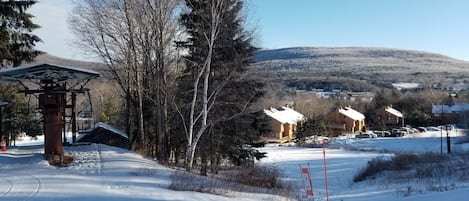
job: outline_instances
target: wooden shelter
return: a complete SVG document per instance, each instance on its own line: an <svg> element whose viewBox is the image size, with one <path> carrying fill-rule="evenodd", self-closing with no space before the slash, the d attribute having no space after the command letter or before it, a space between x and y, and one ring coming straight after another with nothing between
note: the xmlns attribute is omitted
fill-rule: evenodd
<svg viewBox="0 0 469 201"><path fill-rule="evenodd" d="M8 68L0 70L0 80L20 83L24 88L24 94L38 94L39 103L39 107L43 116L44 131L45 137L45 156L56 155L63 155L62 138L62 134L64 122L65 109L70 107L72 115L71 119L73 138L74 143L76 139L76 94L85 92L89 90L83 87L91 80L100 77L99 73L93 71L77 68L60 66L48 64L39 64L37 65ZM70 96L71 104L67 105L67 96Z"/></svg>
<svg viewBox="0 0 469 201"><path fill-rule="evenodd" d="M95 124L94 128L88 131L82 132L79 133L81 134L76 142L89 142L94 143L105 144L110 146L121 147L119 148L129 149L130 142L127 134L124 132L107 124L100 122L99 122Z"/></svg>

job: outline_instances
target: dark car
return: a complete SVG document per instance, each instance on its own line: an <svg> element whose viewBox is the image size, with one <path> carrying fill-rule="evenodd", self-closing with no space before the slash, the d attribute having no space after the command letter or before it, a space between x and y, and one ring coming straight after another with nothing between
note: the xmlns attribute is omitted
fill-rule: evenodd
<svg viewBox="0 0 469 201"><path fill-rule="evenodd" d="M403 132L401 130L397 129L393 129L392 128L390 137L399 137L403 136Z"/></svg>
<svg viewBox="0 0 469 201"><path fill-rule="evenodd" d="M365 133L361 133L361 134L356 135L355 138L371 138L373 137L369 134Z"/></svg>

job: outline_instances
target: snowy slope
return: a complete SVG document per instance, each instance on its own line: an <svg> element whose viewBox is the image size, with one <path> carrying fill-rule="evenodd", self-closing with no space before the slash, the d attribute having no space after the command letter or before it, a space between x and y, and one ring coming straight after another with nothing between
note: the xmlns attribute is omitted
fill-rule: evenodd
<svg viewBox="0 0 469 201"><path fill-rule="evenodd" d="M11 148L6 152L0 153L0 200L38 200L49 201L53 200L82 201L103 200L107 201L118 200L212 200L216 201L243 200L257 200L249 198L244 199L236 198L231 198L195 192L186 192L169 190L170 180L169 176L174 170L169 169L129 151L104 145L93 144L81 146L65 147L67 154L72 154L76 159L69 167L63 168L51 167L42 157L43 147L39 145Z"/></svg>
<svg viewBox="0 0 469 201"><path fill-rule="evenodd" d="M415 189L421 189L425 188L426 183L412 183L408 186L401 186L390 183L383 183L367 182L353 183L353 176L357 173L359 169L365 167L370 159L381 156L386 158L392 155L381 151L394 152L440 152L440 138L426 137L422 137L410 138L348 139L343 139L335 141L326 151L329 194L329 200L346 201L391 201L396 200L417 201L440 200L467 201L469 193L468 183L462 183L453 190L442 192L413 192L407 195L408 188ZM281 170L283 180L291 182L297 189L304 189L300 167L309 167L313 184L314 200L326 200L325 180L324 171L323 153L321 148L284 147L275 145L270 145L260 150L267 152L268 157L261 160L259 164L269 166L275 166ZM453 144L453 149L458 151L469 150L468 145L461 145ZM359 151L348 151L349 148L364 150L372 150L367 152ZM304 195L305 190L301 190L301 194ZM446 153L446 144L443 149ZM452 139L456 141L456 137Z"/></svg>
<svg viewBox="0 0 469 201"><path fill-rule="evenodd" d="M175 171L129 151L104 145L95 144L79 146L65 147L66 153L74 156L75 160L68 168L58 168L49 166L42 156L43 148L40 140L29 140L17 143L25 146L11 148L6 152L0 152L0 200L62 200L73 201L102 200L106 201L121 200L210 200L222 201L265 200L265 196L248 193L233 193L228 197L188 191L175 191L168 189L171 182L170 175ZM414 152L439 151L440 138L434 138L421 136L417 138L349 139L338 139L326 150L329 193L330 201L382 201L401 200L412 201L443 200L466 201L469 190L468 184L462 184L452 190L441 192L432 192L414 193L409 196L405 195L406 187L395 186L391 184L367 182L353 183L352 179L359 169L365 166L370 159L379 156L388 157L392 154L381 152L382 150L393 151L400 150ZM303 189L303 184L299 167L309 167L311 174L315 196L313 200L326 200L325 182L322 149L278 146L274 144L260 149L266 152L268 157L261 160L258 164L266 166L274 166L279 168L283 180L289 182L296 189ZM469 150L468 145L459 145L453 144L454 150ZM372 152L368 151L348 151L350 147L359 150L377 150ZM416 187L426 184L416 183ZM299 191L302 195L305 191Z"/></svg>

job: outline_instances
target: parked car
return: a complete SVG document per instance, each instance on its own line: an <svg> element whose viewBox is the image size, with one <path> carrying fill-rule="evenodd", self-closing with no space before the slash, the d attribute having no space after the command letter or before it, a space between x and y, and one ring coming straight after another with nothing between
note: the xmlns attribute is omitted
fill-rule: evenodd
<svg viewBox="0 0 469 201"><path fill-rule="evenodd" d="M356 138L375 138L379 137L374 133L369 131L367 132L362 132L359 134L354 137Z"/></svg>
<svg viewBox="0 0 469 201"><path fill-rule="evenodd" d="M417 130L422 133L422 132L426 132L428 130L424 127L418 127Z"/></svg>
<svg viewBox="0 0 469 201"><path fill-rule="evenodd" d="M436 127L426 127L427 131L440 131L440 129Z"/></svg>
<svg viewBox="0 0 469 201"><path fill-rule="evenodd" d="M410 134L410 130L409 132L408 128L404 127L402 127L398 130L401 131L401 136L403 136L407 134Z"/></svg>
<svg viewBox="0 0 469 201"><path fill-rule="evenodd" d="M365 133L361 133L359 134L358 134L354 137L357 138L372 138L369 134Z"/></svg>
<svg viewBox="0 0 469 201"><path fill-rule="evenodd" d="M390 137L391 135L392 134L388 131L374 131L372 132L378 136L376 137Z"/></svg>
<svg viewBox="0 0 469 201"><path fill-rule="evenodd" d="M446 131L446 130L450 131L456 128L454 127L456 126L450 125L441 125L443 126L438 126L439 129Z"/></svg>
<svg viewBox="0 0 469 201"><path fill-rule="evenodd" d="M391 132L391 136L389 137L400 137L404 135L403 133L404 132L399 129L392 129Z"/></svg>

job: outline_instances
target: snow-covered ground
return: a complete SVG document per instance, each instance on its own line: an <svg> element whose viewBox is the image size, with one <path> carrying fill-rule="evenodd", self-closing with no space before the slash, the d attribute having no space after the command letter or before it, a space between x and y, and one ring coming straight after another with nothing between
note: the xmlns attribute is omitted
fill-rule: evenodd
<svg viewBox="0 0 469 201"><path fill-rule="evenodd" d="M0 200L66 200L70 201L97 200L222 200L262 200L255 194L236 194L232 197L226 197L190 191L174 191L169 189L170 182L170 175L175 171L129 151L104 145L95 144L65 147L66 153L74 156L75 160L70 166L63 168L52 167L42 157L43 148L40 139L24 139L16 143L23 146L12 147L6 152L0 152ZM389 138L367 139L341 138L332 142L326 150L329 193L329 200L345 201L366 200L374 201L403 200L409 201L442 200L467 201L469 189L463 185L453 190L442 192L428 192L412 194L408 196L403 195L406 189L391 185L368 182L353 183L352 179L359 169L364 168L369 160L377 156L389 157L393 151L420 152L432 151L439 153L440 149L440 137L433 137L438 133L426 133L428 134L402 138ZM260 150L267 152L268 157L261 160L258 164L268 166L275 166L281 171L282 179L289 182L298 189L304 188L300 167L310 167L314 193L314 200L326 200L325 181L322 148L314 148L288 147L270 144ZM468 150L467 145L461 145L453 144L453 150ZM446 139L443 139L443 150L446 151ZM373 150L371 151L350 151L352 150ZM456 141L456 133L452 139Z"/></svg>
<svg viewBox="0 0 469 201"><path fill-rule="evenodd" d="M425 152L434 152L438 153L441 151L440 138L440 132L429 132L425 134L420 134L403 138L380 138L366 139L344 138L335 140L330 144L326 150L328 185L329 200L346 201L361 201L365 200L376 201L406 200L413 201L442 200L467 201L467 196L469 192L469 183L463 184L454 190L442 192L427 192L419 193L413 192L408 196L409 186L401 186L390 183L379 183L367 182L353 183L353 178L360 169L366 166L369 160L376 157L390 157L392 153L401 152L410 152L414 153ZM323 150L319 148L288 147L275 145L268 145L260 150L268 152L268 157L261 160L260 165L275 166L283 172L283 180L292 182L298 189L304 189L303 178L301 174L300 167L309 167L312 180L314 195L314 200L326 200L325 180L324 171ZM469 146L466 144L460 145L455 143L461 134L453 133L452 138L452 149L459 151L469 150ZM443 138L443 153L446 153L446 138ZM410 188L419 189L421 186L410 186ZM415 183L414 185L427 185L424 183ZM364 150L362 151L350 151L352 150Z"/></svg>
<svg viewBox="0 0 469 201"><path fill-rule="evenodd" d="M102 145L93 144L89 145L65 147L66 153L74 156L75 160L69 167L59 168L51 166L42 158L43 146L39 145L14 147L5 152L0 152L0 200L30 200L51 201L55 200L80 201L91 201L100 200L104 201L121 200L210 200L218 201L241 200L257 200L252 198L232 198L203 193L183 191L175 191L168 189L170 183L170 176L174 170L162 166L155 162L123 149Z"/></svg>

